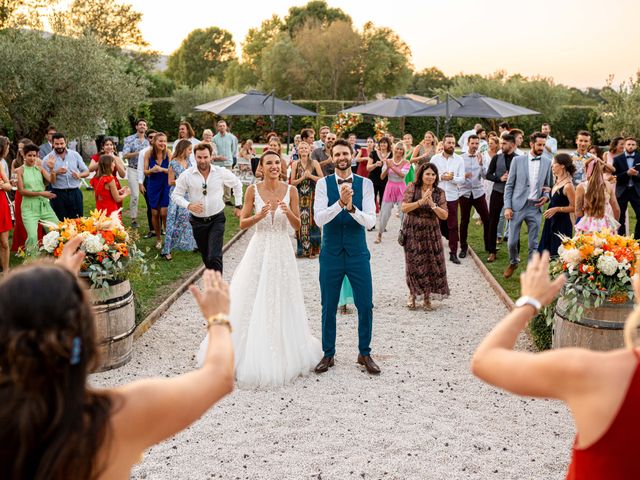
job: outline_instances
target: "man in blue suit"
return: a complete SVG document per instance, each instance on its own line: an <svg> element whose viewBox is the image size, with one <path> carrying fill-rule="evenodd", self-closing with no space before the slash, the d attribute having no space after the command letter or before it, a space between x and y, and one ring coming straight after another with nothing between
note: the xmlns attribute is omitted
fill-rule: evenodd
<svg viewBox="0 0 640 480"><path fill-rule="evenodd" d="M380 369L370 356L373 318L372 283L369 252L366 241L366 231L375 225L376 219L373 186L371 180L353 174L351 168L353 152L349 143L343 139L338 139L331 147L331 159L336 172L317 181L314 205L314 219L318 226L323 228L321 253L319 258L322 311L322 344L324 356L315 369L316 373L323 373L334 365L336 330L336 315L342 282L346 274L353 289L355 305L358 311L358 322L359 352L357 363L364 366L370 374L380 374Z"/></svg>
<svg viewBox="0 0 640 480"><path fill-rule="evenodd" d="M633 209L636 214L636 218L640 218L640 154L637 150L637 139L628 136L625 140L625 149L622 154L614 158L613 165L615 169L614 174L617 180L616 185L616 195L620 208L619 228L618 233L624 235L626 231L625 220L628 205L630 202ZM637 221L634 232L634 237L640 240L640 222Z"/></svg>

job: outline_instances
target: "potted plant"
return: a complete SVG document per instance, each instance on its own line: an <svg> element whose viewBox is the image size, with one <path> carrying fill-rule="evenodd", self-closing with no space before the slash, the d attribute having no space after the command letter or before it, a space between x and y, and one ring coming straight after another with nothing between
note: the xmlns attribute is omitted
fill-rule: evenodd
<svg viewBox="0 0 640 480"><path fill-rule="evenodd" d="M80 275L89 281L93 305L96 316L96 327L102 353L102 364L99 370L103 371L123 365L129 361L132 355L133 333L135 329L135 309L129 277L133 274L145 274L147 269L143 253L138 249L121 222L118 210L108 216L104 211L93 210L89 216L75 219L66 219L56 224L46 224L50 231L42 240L42 251L57 258L61 254L65 243L76 236L84 237L80 248L85 254Z"/></svg>
<svg viewBox="0 0 640 480"><path fill-rule="evenodd" d="M618 235L606 229L602 231L576 234L573 238L564 237L558 252L558 258L550 265L552 275L564 274L568 277L562 293L553 307L547 309L547 320L553 323L553 347L576 346L598 350L607 350L623 346L622 333L626 317L633 308L633 291L631 287L631 277L635 274L640 255L640 246L636 240L630 237Z"/></svg>

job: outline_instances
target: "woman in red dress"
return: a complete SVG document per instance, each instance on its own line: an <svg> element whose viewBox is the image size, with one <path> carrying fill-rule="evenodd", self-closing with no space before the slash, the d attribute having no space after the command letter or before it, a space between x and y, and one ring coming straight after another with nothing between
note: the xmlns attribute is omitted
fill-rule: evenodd
<svg viewBox="0 0 640 480"><path fill-rule="evenodd" d="M97 172L100 155L110 155L114 157L113 168L112 174L115 180L118 191L122 188L118 178L118 174L122 178L126 178L126 169L124 164L117 154L115 144L113 140L109 138L104 138L100 151L92 156L88 167L90 172ZM120 203L117 208L122 208L122 204Z"/></svg>
<svg viewBox="0 0 640 480"><path fill-rule="evenodd" d="M4 274L8 273L9 267L9 262L10 252L8 239L9 233L13 228L13 225L7 192L12 192L12 186L3 168L0 168L0 265ZM9 148L9 140L5 137L0 137L0 159L5 158Z"/></svg>
<svg viewBox="0 0 640 480"><path fill-rule="evenodd" d="M369 137L366 141L366 147L361 148L358 152L356 156L355 160L357 164L356 174L365 178L368 178L369 173L367 169L367 163L369 159L370 154L374 151L375 147L375 143L373 138Z"/></svg>
<svg viewBox="0 0 640 480"><path fill-rule="evenodd" d="M114 168L113 164L115 160L112 155L105 154L99 157L98 166L96 174L91 180L91 186L93 187L96 199L96 209L105 211L108 216L113 212L119 210L124 198L129 195L129 191L128 187L120 188L116 177L113 173ZM121 211L119 214L121 220Z"/></svg>

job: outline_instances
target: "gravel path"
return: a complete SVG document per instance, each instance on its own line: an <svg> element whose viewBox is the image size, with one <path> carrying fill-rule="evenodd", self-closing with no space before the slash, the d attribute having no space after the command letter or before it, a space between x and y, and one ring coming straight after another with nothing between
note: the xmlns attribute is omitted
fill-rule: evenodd
<svg viewBox="0 0 640 480"><path fill-rule="evenodd" d="M379 377L371 377L355 364L357 353L356 313L338 317L336 366L324 375L301 378L285 388L268 391L237 390L186 431L149 450L133 474L134 479L454 479L564 479L574 431L567 410L560 402L514 397L480 383L469 373L470 354L483 336L506 311L468 257L460 267L447 262L451 298L433 304L438 308L433 312L407 311L403 253L395 239L399 221L394 215L381 245L373 245L373 233L368 234L374 278L374 335L371 352L383 371ZM195 368L195 353L203 334L198 309L188 292L135 344L136 353L132 362L121 369L93 376L95 384L111 386L150 376L173 376ZM320 311L317 261L298 260L312 332L320 338ZM226 277L230 275L240 259L252 233L247 234L225 254ZM526 340L521 339L520 346L526 348Z"/></svg>

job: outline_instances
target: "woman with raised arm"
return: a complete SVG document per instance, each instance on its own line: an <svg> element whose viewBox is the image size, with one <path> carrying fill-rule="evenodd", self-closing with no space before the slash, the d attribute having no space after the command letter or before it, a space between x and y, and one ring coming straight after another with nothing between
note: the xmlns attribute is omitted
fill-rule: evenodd
<svg viewBox="0 0 640 480"><path fill-rule="evenodd" d="M549 256L547 251L540 256L536 251L521 278L521 297L516 303L516 308L497 324L477 348L471 364L472 372L485 382L518 395L558 399L566 403L572 414L577 432L567 479L640 479L640 464L637 460L637 445L640 439L640 353L635 344L640 313L638 306L629 317L625 326L625 348L604 352L575 348L566 348L536 353L513 351L517 338L541 307L550 304L565 283L565 276L560 276L552 282L548 273ZM633 282L636 300L640 294L640 284L635 276Z"/></svg>
<svg viewBox="0 0 640 480"><path fill-rule="evenodd" d="M87 378L97 361L96 333L93 310L85 288L76 276L82 263L84 254L78 250L83 239L79 236L68 241L58 262L36 262L17 269L0 281L0 382L0 478L9 480L54 479L76 480L129 478L132 466L138 462L146 449L186 428L233 389L233 353L228 319L229 303L228 286L217 272L206 271L203 277L203 291L192 285L191 290L207 324L209 346L200 369L172 378L146 379L111 389L96 389L88 385Z"/></svg>
<svg viewBox="0 0 640 480"><path fill-rule="evenodd" d="M273 387L287 384L299 376L308 374L323 356L320 342L311 335L296 260L290 238L290 229L300 229L299 201L297 189L281 180L281 171L284 166L279 155L272 149L260 156L264 180L247 188L243 207L240 217L240 227L244 230L255 226L255 231L233 276L230 289L232 300L230 317L233 328L233 342L236 355L235 359L236 377L239 387ZM206 346L206 338L198 355L199 360Z"/></svg>

